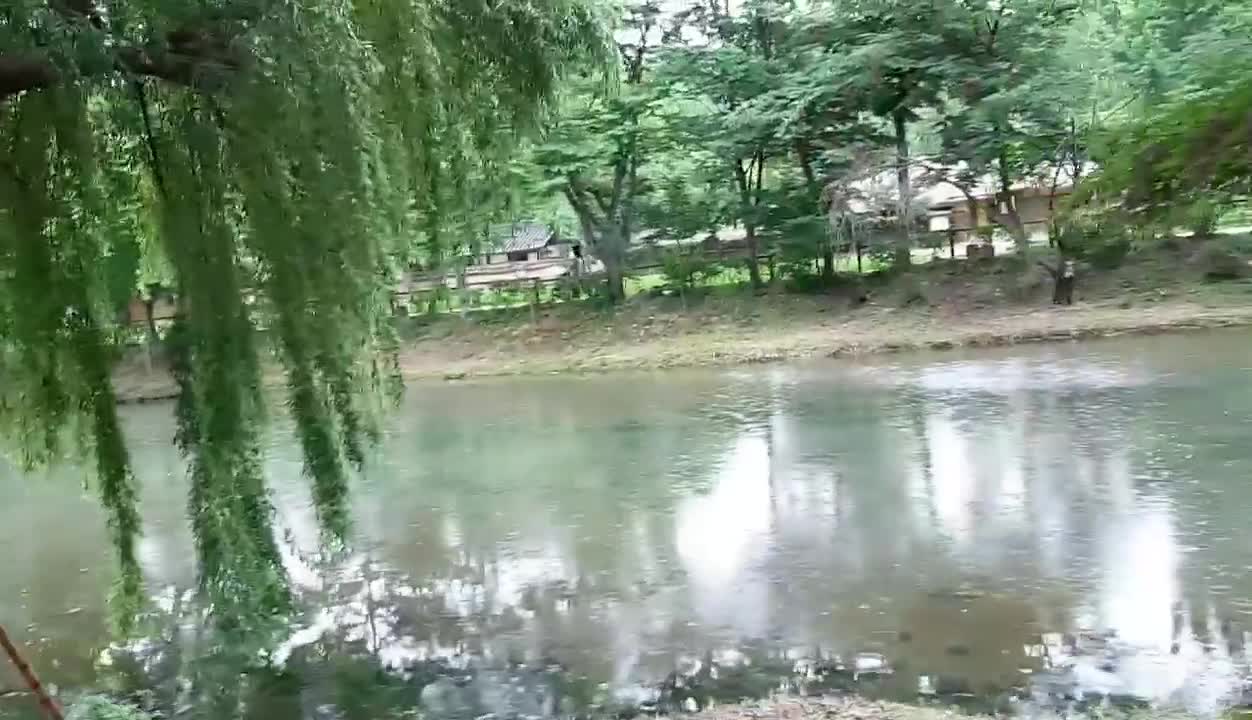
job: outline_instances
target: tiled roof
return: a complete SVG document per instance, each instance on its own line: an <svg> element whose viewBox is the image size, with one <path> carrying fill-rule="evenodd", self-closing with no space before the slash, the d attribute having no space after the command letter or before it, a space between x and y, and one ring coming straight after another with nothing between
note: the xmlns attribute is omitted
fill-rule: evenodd
<svg viewBox="0 0 1252 720"><path fill-rule="evenodd" d="M490 245L501 252L509 253L536 250L547 246L554 236L553 230L545 225L534 223L517 223L510 225L501 225L493 226L490 230Z"/></svg>

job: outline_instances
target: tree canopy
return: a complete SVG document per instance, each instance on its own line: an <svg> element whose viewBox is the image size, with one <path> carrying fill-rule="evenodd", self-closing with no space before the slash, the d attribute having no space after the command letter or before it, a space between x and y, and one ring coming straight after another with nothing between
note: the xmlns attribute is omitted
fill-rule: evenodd
<svg viewBox="0 0 1252 720"><path fill-rule="evenodd" d="M120 597L132 601L141 595L136 539L141 531L135 484L110 382L114 335L143 263L158 257L178 294L178 317L168 340L178 387L177 442L188 458L192 482L189 503L203 589L224 619L282 605L286 594L260 466L259 440L265 415L262 357L272 349L279 361L319 518L331 536L344 533L347 468L364 462L364 446L376 431L377 399L398 391L394 334L385 318L394 260L417 233L429 236L474 202L476 186L488 182L518 137L536 126L566 69L601 55L608 32L596 5L578 0L533 0L523 3L454 0L309 2L302 0L17 0L0 7L0 359L5 382L0 391L1 428L27 466L52 461L75 449L91 458L120 566Z"/></svg>
<svg viewBox="0 0 1252 720"><path fill-rule="evenodd" d="M850 233L848 208L882 201L867 196L868 178L893 173L891 208L880 206L897 228L878 223L877 244L903 262L919 238L914 184L943 182L962 192L1024 251L1028 233L1009 196L1025 181L1044 186L1084 182L1076 203L1136 223L1191 224L1197 213L1207 217L1248 195L1249 51L1249 3L1200 0L1149 0L1102 2L1034 0L940 0L920 4L899 1L688 0L628 3L627 17L647 17L651 40L628 87L577 90L585 100L559 112L551 139L562 152L619 138L612 152L631 198L623 226L641 234L739 226L747 236L747 267L755 285L761 284L756 255L777 252L829 266L833 248L875 243L863 232ZM597 195L610 198L614 173L604 172ZM540 166L565 171L550 154L538 156ZM624 59L636 46L619 34ZM568 136L569 127L587 128L581 140ZM630 123L619 114L622 107L633 108ZM994 198L975 197L991 186Z"/></svg>

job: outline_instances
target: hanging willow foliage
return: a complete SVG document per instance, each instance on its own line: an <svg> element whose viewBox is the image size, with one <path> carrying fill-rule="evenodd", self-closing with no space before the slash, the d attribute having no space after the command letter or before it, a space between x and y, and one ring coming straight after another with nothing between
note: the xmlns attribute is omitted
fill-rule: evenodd
<svg viewBox="0 0 1252 720"><path fill-rule="evenodd" d="M135 286L144 248L158 249L174 278L180 314L167 342L178 389L176 443L188 458L191 483L189 506L203 588L218 614L234 621L282 608L287 598L259 451L265 417L261 355L272 347L285 373L288 399L320 521L331 536L342 537L347 525L347 477L377 435L377 399L399 393L395 339L387 319L392 263L420 233L429 240L468 210L470 177L483 179L541 113L565 67L604 55L608 37L591 0L84 0L12 0L0 8L0 388L0 426L26 465L44 464L80 447L90 451L121 568L120 595L134 600L142 584L134 548L139 529L135 485L111 390L112 337Z"/></svg>

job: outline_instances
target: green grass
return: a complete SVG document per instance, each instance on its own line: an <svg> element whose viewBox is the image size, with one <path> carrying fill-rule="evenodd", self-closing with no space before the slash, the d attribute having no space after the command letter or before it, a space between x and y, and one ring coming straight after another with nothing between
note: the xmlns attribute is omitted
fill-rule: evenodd
<svg viewBox="0 0 1252 720"><path fill-rule="evenodd" d="M710 278L701 280L695 283L694 287L700 289L742 287L747 286L751 277L743 262L722 265L721 272ZM625 281L627 298L671 286L665 275L658 270L628 275ZM855 274L857 270L857 261L855 255L839 255L835 257L834 270L837 274ZM861 274L868 274L887 269L891 266L888 261L865 255L861 263ZM762 275L768 281L768 270L762 262ZM813 269L814 276L819 272L815 263ZM781 267L777 271L781 276Z"/></svg>

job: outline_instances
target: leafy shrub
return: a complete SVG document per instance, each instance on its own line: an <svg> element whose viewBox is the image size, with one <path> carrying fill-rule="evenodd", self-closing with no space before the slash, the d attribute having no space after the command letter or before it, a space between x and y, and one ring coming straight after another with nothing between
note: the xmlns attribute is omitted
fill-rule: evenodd
<svg viewBox="0 0 1252 720"><path fill-rule="evenodd" d="M1094 268L1104 270L1111 270L1121 266L1132 249L1133 245L1129 238L1122 236L1103 239L1085 247L1080 257L1081 257Z"/></svg>
<svg viewBox="0 0 1252 720"><path fill-rule="evenodd" d="M666 279L667 284L678 289L690 288L701 282L707 282L724 272L722 266L715 261L709 260L699 251L688 251L680 249L673 249L665 252L662 258L662 273Z"/></svg>
<svg viewBox="0 0 1252 720"><path fill-rule="evenodd" d="M788 293L805 294L816 294L826 292L829 288L829 283L818 273L813 271L811 261L807 266L799 264L788 264L782 266L786 279L783 287Z"/></svg>
<svg viewBox="0 0 1252 720"><path fill-rule="evenodd" d="M1053 240L1070 256L1084 261L1095 269L1110 270L1121 266L1134 247L1135 232L1129 227L1121 223L1095 218L1073 216L1052 228Z"/></svg>

